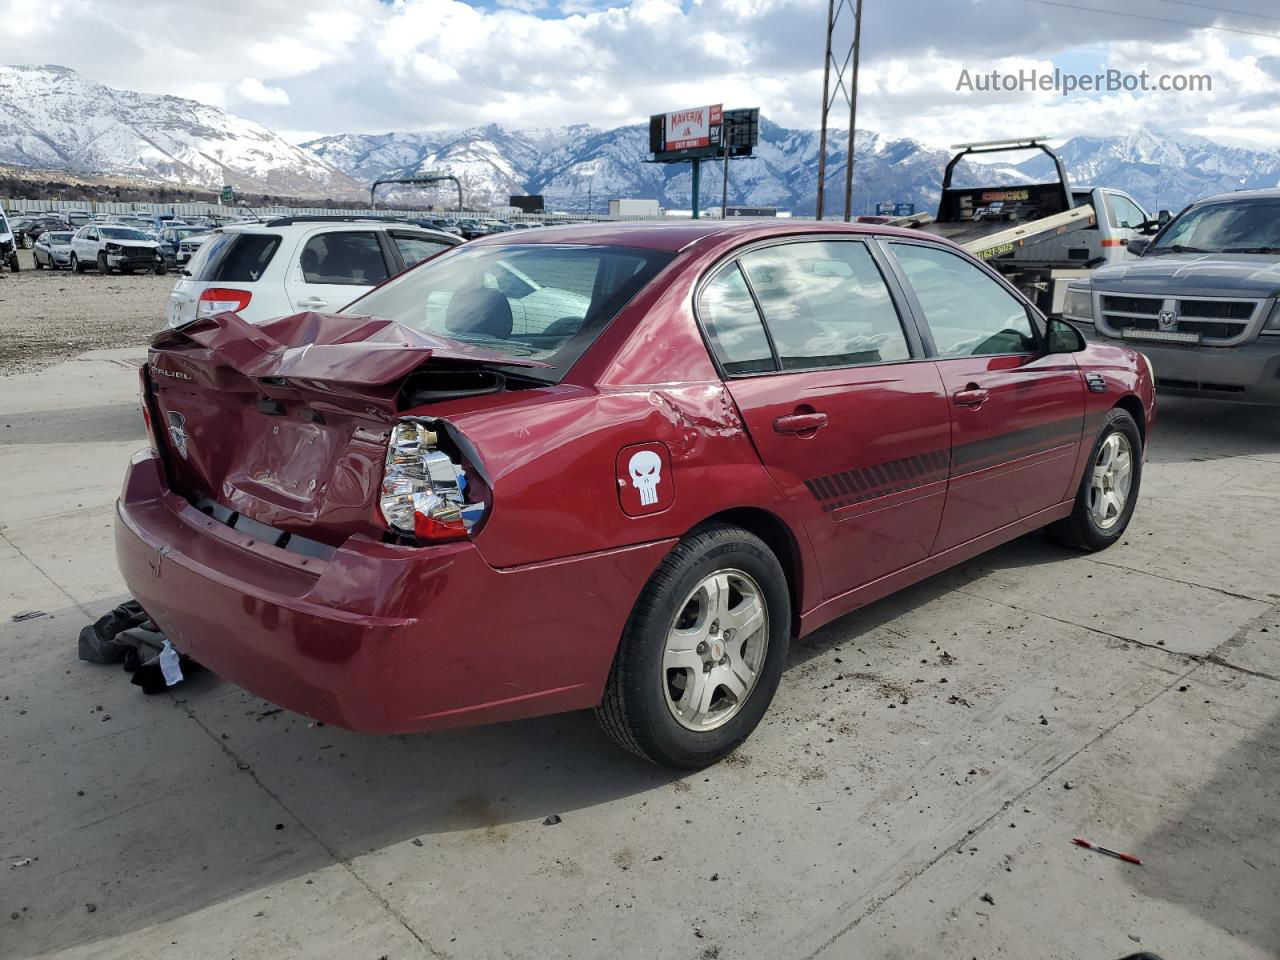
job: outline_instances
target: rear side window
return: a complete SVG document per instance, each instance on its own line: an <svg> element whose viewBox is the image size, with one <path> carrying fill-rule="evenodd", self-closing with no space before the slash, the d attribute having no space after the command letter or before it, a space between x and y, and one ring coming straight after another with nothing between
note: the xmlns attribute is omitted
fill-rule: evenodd
<svg viewBox="0 0 1280 960"><path fill-rule="evenodd" d="M919 301L940 358L1028 353L1036 350L1037 340L1025 306L995 280L966 259L941 249L915 244L892 243L891 247Z"/></svg>
<svg viewBox="0 0 1280 960"><path fill-rule="evenodd" d="M321 284L373 286L388 278L386 263L376 234L372 232L328 232L311 237L304 246L301 256L301 267L306 283Z"/></svg>
<svg viewBox="0 0 1280 960"><path fill-rule="evenodd" d="M733 263L717 275L703 290L698 301L699 317L715 354L725 372L738 375L773 371L775 367L771 348L761 320L738 264Z"/></svg>
<svg viewBox="0 0 1280 960"><path fill-rule="evenodd" d="M910 359L910 352L899 316L885 281L865 244L859 241L822 241L789 243L748 252L739 259L761 306L783 370L893 362Z"/></svg>
<svg viewBox="0 0 1280 960"><path fill-rule="evenodd" d="M262 275L274 256L281 242L281 235L252 233L220 233L202 245L187 270L193 279L206 282L228 282L243 283L256 282Z"/></svg>

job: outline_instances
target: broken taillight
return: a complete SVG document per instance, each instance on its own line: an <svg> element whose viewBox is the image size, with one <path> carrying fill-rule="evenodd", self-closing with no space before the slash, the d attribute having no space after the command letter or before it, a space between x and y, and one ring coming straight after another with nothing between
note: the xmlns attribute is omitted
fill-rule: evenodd
<svg viewBox="0 0 1280 960"><path fill-rule="evenodd" d="M159 448L155 434L149 404L149 382L146 368L144 364L139 370L139 396L141 408L150 448L153 451L158 451Z"/></svg>
<svg viewBox="0 0 1280 960"><path fill-rule="evenodd" d="M468 495L469 482L464 467L438 446L439 436L435 430L420 421L403 420L393 428L388 444L379 507L382 518L393 531L425 541L462 540L484 516L486 508L483 502L469 502Z"/></svg>
<svg viewBox="0 0 1280 960"><path fill-rule="evenodd" d="M209 316L224 312L237 312L244 309L250 303L252 296L250 291L228 288L209 287L201 293L197 306L197 316Z"/></svg>

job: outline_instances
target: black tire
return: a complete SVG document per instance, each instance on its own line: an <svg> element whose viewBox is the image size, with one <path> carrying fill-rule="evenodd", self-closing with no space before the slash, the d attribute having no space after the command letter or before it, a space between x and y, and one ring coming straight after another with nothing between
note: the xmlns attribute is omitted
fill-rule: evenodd
<svg viewBox="0 0 1280 960"><path fill-rule="evenodd" d="M9 257L8 265L11 273L17 273L21 271L20 262L18 254L15 249Z"/></svg>
<svg viewBox="0 0 1280 960"><path fill-rule="evenodd" d="M110 273L110 268L108 265L105 253L99 253L96 260L97 272L100 274L105 275Z"/></svg>
<svg viewBox="0 0 1280 960"><path fill-rule="evenodd" d="M167 272L167 266L163 263L158 263L156 266L154 271L157 276L165 275Z"/></svg>
<svg viewBox="0 0 1280 960"><path fill-rule="evenodd" d="M72 253L70 257L70 265L73 273L80 274L84 273L85 269L78 259L76 254Z"/></svg>
<svg viewBox="0 0 1280 960"><path fill-rule="evenodd" d="M43 270L44 266L38 254L33 256L34 266L34 270Z"/></svg>
<svg viewBox="0 0 1280 960"><path fill-rule="evenodd" d="M761 538L729 524L711 524L695 529L676 545L647 583L631 614L619 644L597 716L606 733L622 747L653 763L684 769L701 769L732 752L757 726L773 698L785 666L791 631L790 593L783 567ZM730 719L712 730L694 731L678 723L668 705L664 685L669 682L662 664L668 635L685 600L704 578L718 570L738 570L750 576L759 587L768 617L768 643L754 685Z"/></svg>
<svg viewBox="0 0 1280 960"><path fill-rule="evenodd" d="M1049 526L1046 531L1058 542L1090 552L1100 551L1110 546L1122 537L1130 521L1139 496L1143 464L1143 448L1142 435L1132 415L1124 409L1115 408L1108 412L1090 453L1077 495L1073 512L1067 517ZM1092 474L1103 446L1111 435L1121 433L1128 442L1132 461L1132 477L1126 501L1116 521L1104 529L1095 519L1091 506Z"/></svg>

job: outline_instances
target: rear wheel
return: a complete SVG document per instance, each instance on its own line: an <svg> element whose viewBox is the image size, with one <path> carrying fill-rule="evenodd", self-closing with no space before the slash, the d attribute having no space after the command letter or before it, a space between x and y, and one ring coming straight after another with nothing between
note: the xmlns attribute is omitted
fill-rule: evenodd
<svg viewBox="0 0 1280 960"><path fill-rule="evenodd" d="M606 732L619 744L651 762L692 770L714 763L735 749L758 725L774 695L785 663L791 628L790 596L782 565L762 540L741 528L718 523L694 530L671 551L647 584L625 628L597 716Z"/></svg>
<svg viewBox="0 0 1280 960"><path fill-rule="evenodd" d="M1114 543L1124 534L1137 502L1142 472L1142 436L1132 415L1119 407L1109 412L1093 448L1080 485L1072 515L1048 527L1050 535L1060 542L1092 552L1104 549Z"/></svg>

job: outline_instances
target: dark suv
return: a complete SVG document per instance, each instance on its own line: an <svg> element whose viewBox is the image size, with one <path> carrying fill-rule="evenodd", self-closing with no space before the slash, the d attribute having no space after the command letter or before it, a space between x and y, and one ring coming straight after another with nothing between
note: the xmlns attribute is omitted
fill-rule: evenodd
<svg viewBox="0 0 1280 960"><path fill-rule="evenodd" d="M1280 404L1280 188L1213 196L1190 205L1151 238L1131 238L1127 247L1140 258L1099 268L1086 280L1069 288L1063 315L1082 326L1093 339L1138 347L1152 362L1161 392L1258 404Z"/></svg>

